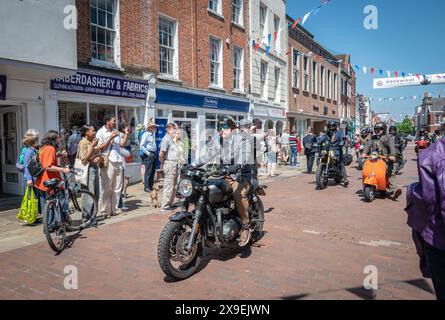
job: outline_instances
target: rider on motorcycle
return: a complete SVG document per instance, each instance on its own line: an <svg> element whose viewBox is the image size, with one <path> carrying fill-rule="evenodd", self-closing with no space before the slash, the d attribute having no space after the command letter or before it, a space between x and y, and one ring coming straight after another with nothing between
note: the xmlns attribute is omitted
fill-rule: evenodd
<svg viewBox="0 0 445 320"><path fill-rule="evenodd" d="M361 131L359 139L360 146L361 145L365 146L368 142L370 139L372 135L372 131L370 127L369 126L365 126Z"/></svg>
<svg viewBox="0 0 445 320"><path fill-rule="evenodd" d="M229 116L224 116L218 123L218 130L220 143L217 143L218 139L206 150L200 161L206 163L215 161L221 164L235 167L242 164L240 177L235 176L234 171L230 170L230 175L227 175L225 179L232 189L236 207L241 219L242 227L239 245L243 247L248 244L250 240L249 217L248 213L249 203L247 197L252 186L252 181L254 172L253 167L255 162L253 158L253 140L248 136L236 133L237 126L234 120Z"/></svg>
<svg viewBox="0 0 445 320"><path fill-rule="evenodd" d="M377 151L379 155L389 158L388 168L391 173L389 179L389 191L391 200L396 200L402 193L402 189L398 187L396 180L396 176L395 169L393 164L396 160L396 155L397 151L395 145L393 137L387 133L387 125L382 122L377 122L374 128L374 132L377 139L372 139L368 142L363 151L362 156L364 159L372 151Z"/></svg>
<svg viewBox="0 0 445 320"><path fill-rule="evenodd" d="M389 134L393 137L396 149L396 157L401 161L399 162L403 164L403 150L405 146L405 142L403 138L400 134L397 133L397 127L393 125L391 125L389 129Z"/></svg>
<svg viewBox="0 0 445 320"><path fill-rule="evenodd" d="M343 137L342 133L338 131L337 126L338 128L337 122L330 120L327 125L328 129L325 135L319 138L318 143L321 144L328 139L330 141L332 148L339 160L338 163L341 172L343 185L346 186L350 183L347 178L346 170L343 161L343 147L345 142L345 138Z"/></svg>

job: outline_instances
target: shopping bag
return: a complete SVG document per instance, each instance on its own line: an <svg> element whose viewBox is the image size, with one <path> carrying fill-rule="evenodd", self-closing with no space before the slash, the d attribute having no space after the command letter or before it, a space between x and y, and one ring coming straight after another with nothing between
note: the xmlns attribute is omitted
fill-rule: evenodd
<svg viewBox="0 0 445 320"><path fill-rule="evenodd" d="M31 186L28 186L25 192L19 212L17 216L18 219L27 221L30 225L36 221L38 214L38 199L35 195L34 190Z"/></svg>

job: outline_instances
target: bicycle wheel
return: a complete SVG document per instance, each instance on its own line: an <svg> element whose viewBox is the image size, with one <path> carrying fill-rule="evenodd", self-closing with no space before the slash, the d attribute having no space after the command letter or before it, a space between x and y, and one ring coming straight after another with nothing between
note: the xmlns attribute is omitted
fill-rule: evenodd
<svg viewBox="0 0 445 320"><path fill-rule="evenodd" d="M43 230L46 237L49 245L54 252L60 253L64 249L65 245L66 236L65 223L60 223L62 224L57 223L56 215L57 209L57 204L56 200L48 200L43 210L42 218L43 226Z"/></svg>
<svg viewBox="0 0 445 320"><path fill-rule="evenodd" d="M69 196L67 212L68 211L69 231L77 231L89 227L92 223L96 221L96 217L98 209L97 201L92 193L86 190L78 190L76 191L71 191Z"/></svg>

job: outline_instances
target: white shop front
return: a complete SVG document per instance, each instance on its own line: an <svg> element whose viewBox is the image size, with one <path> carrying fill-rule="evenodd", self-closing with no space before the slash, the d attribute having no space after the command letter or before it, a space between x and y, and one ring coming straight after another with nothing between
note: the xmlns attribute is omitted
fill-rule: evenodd
<svg viewBox="0 0 445 320"><path fill-rule="evenodd" d="M100 74L95 74L84 72L77 72L74 76L52 80L50 86L50 94L52 103L56 112L53 116L54 120L54 128L66 133L65 142L74 129L79 128L86 124L93 125L98 131L104 124L104 116L108 114L115 114L118 124L125 122L131 127L130 140L125 148L130 152L131 156L126 158L127 164L126 175L131 176L131 182L140 181L140 164L141 160L139 154L138 125L143 124L146 110L146 104L145 100L148 87L147 82L130 79L111 77Z"/></svg>
<svg viewBox="0 0 445 320"><path fill-rule="evenodd" d="M253 107L251 113L251 118L253 119L254 125L256 125L258 129L265 131L273 129L276 130L277 135L280 135L286 126L286 110L282 108L275 107L271 107L267 105L262 105L257 103L253 103Z"/></svg>
<svg viewBox="0 0 445 320"><path fill-rule="evenodd" d="M186 146L189 163L194 162L197 158L203 152L203 148L209 139L213 137L216 131L218 120L225 116L231 116L237 122L247 117L249 108L249 99L242 97L238 97L206 91L161 84L157 84L155 105L156 111L156 121L176 123L182 131L183 142Z"/></svg>

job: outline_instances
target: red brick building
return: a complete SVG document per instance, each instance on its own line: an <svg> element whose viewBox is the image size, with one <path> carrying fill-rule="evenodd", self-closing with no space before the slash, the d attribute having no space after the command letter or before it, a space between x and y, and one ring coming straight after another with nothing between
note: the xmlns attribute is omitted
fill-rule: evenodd
<svg viewBox="0 0 445 320"><path fill-rule="evenodd" d="M324 130L328 120L339 121L340 87L340 80L339 65L335 56L315 41L314 36L298 24L294 29L289 28L289 36L288 43L290 55L289 58L289 84L288 88L289 92L289 109L287 117L288 121L288 126L291 130L295 130L299 135L303 136L309 126L314 128L316 134ZM295 20L288 16L288 22L292 22Z"/></svg>
<svg viewBox="0 0 445 320"><path fill-rule="evenodd" d="M248 115L249 107L249 56L248 45L249 9L247 0L230 1L214 0L185 1L173 0L77 0L78 20L77 38L78 72L73 76L51 82L51 91L57 104L59 127L69 133L70 129L89 123L99 128L105 114L115 113L119 122L128 122L135 132L130 147L134 160L138 162L137 128L151 117L155 117L161 126L173 121L183 129L192 162L210 134L205 129L215 129L217 119L225 115L231 115L238 121Z"/></svg>

